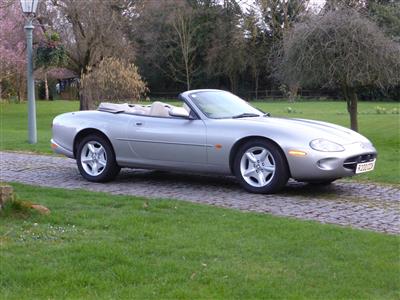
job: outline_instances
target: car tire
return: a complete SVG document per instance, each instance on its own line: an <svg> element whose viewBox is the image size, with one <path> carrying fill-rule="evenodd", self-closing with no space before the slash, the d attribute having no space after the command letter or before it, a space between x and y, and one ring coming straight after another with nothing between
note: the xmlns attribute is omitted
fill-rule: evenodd
<svg viewBox="0 0 400 300"><path fill-rule="evenodd" d="M112 146L108 140L100 135L92 134L83 138L79 143L77 149L76 161L77 161L78 168L82 176L89 181L96 182L105 182L113 180L118 175L120 168L117 164Z"/></svg>
<svg viewBox="0 0 400 300"><path fill-rule="evenodd" d="M278 146L268 140L256 139L247 142L240 147L234 159L234 174L243 188L248 191L254 193L262 193L269 194L277 192L285 186L289 178L289 171L286 159Z"/></svg>

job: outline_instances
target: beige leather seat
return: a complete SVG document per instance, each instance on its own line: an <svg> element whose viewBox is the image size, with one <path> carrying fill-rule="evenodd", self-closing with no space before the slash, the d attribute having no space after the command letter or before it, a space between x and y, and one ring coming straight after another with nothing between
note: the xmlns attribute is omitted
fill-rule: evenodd
<svg viewBox="0 0 400 300"><path fill-rule="evenodd" d="M182 108L184 108L189 114L191 110L190 107L185 103L183 103Z"/></svg>
<svg viewBox="0 0 400 300"><path fill-rule="evenodd" d="M155 101L151 106L149 114L151 116L168 117L169 117L169 113L168 109L164 106L164 104L158 101Z"/></svg>
<svg viewBox="0 0 400 300"><path fill-rule="evenodd" d="M132 107L131 107L129 111L131 113L135 114L148 115L150 110L151 109L140 105L136 105Z"/></svg>
<svg viewBox="0 0 400 300"><path fill-rule="evenodd" d="M171 109L171 113L174 113L189 117L189 113L185 108L181 107L175 107L175 106Z"/></svg>

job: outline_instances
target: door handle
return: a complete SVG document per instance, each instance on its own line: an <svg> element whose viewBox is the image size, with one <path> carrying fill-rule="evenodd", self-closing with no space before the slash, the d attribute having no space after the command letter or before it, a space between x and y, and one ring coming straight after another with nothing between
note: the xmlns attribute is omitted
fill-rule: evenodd
<svg viewBox="0 0 400 300"><path fill-rule="evenodd" d="M144 124L141 122L136 122L136 124L135 122L136 126L140 126Z"/></svg>

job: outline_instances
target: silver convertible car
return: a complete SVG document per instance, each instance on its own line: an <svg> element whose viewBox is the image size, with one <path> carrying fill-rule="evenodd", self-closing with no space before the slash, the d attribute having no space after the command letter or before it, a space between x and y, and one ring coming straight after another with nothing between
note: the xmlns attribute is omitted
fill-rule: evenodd
<svg viewBox="0 0 400 300"><path fill-rule="evenodd" d="M336 179L374 170L377 152L369 140L356 132L340 126L324 122L300 119L275 118L253 107L245 101L227 91L205 89L186 91L178 96L183 103L180 107L156 101L150 105L139 105L102 103L96 111L81 111L62 114L55 118L52 125L53 135L51 142L53 150L68 157L76 159L79 170L83 177L90 181L101 182L112 180L119 172L121 167L153 169L172 171L197 172L212 174L235 175L240 184L248 191L258 193L274 193L284 187L290 177L298 181L319 184L328 184Z"/></svg>

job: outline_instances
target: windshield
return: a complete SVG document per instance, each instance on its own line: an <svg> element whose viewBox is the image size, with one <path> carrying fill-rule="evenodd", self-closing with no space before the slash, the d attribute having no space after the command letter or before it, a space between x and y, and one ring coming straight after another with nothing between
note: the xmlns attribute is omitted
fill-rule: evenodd
<svg viewBox="0 0 400 300"><path fill-rule="evenodd" d="M217 119L224 118L256 117L264 114L261 111L255 108L250 105L245 101L238 97L228 92L222 91L201 91L190 94L190 97L196 106L209 118Z"/></svg>

